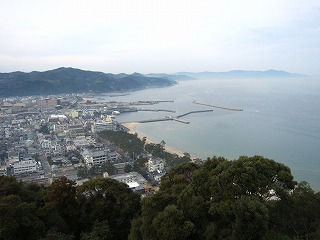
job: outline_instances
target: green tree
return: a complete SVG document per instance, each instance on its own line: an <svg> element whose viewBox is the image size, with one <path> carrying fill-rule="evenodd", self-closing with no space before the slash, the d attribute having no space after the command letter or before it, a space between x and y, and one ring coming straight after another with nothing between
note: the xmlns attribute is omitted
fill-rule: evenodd
<svg viewBox="0 0 320 240"><path fill-rule="evenodd" d="M3 196L1 197L0 208L0 239L2 240L9 239L18 239L18 236L19 224L16 220L16 204L20 204L22 202L21 201L20 197L12 195L8 195L10 196Z"/></svg>
<svg viewBox="0 0 320 240"><path fill-rule="evenodd" d="M48 229L55 228L59 232L77 235L79 230L78 227L78 218L79 213L78 206L76 198L76 185L75 181L70 180L63 176L56 180L51 184L45 197L46 203L44 207L38 211L39 213L46 222Z"/></svg>
<svg viewBox="0 0 320 240"><path fill-rule="evenodd" d="M0 239L36 239L42 236L44 232L44 224L38 217L36 213L36 205L32 202L28 203L23 201L18 195L9 195L7 196L2 196L0 199Z"/></svg>
<svg viewBox="0 0 320 240"><path fill-rule="evenodd" d="M133 156L133 153L138 156L144 149L144 141L140 139L137 135L138 134L130 134L124 131L102 131L97 134L101 137L108 140L129 154L129 156Z"/></svg>
<svg viewBox="0 0 320 240"><path fill-rule="evenodd" d="M111 234L109 226L107 221L102 221L104 222L95 222L95 223L91 232L85 233L81 236L81 240L109 240L113 239L112 235Z"/></svg>
<svg viewBox="0 0 320 240"><path fill-rule="evenodd" d="M193 179L194 173L199 167L195 164L191 163L187 163L176 167L172 169L162 177L162 180L160 185L161 191L164 191L172 195L172 196L176 196L180 194L182 190L186 188L192 181Z"/></svg>
<svg viewBox="0 0 320 240"><path fill-rule="evenodd" d="M131 172L133 168L132 169L132 165L128 164L126 164L124 168L124 171L127 173Z"/></svg>
<svg viewBox="0 0 320 240"><path fill-rule="evenodd" d="M23 187L22 183L17 181L16 180L14 177L4 176L0 176L0 197L4 196L13 195L22 195Z"/></svg>
<svg viewBox="0 0 320 240"><path fill-rule="evenodd" d="M268 218L269 220L268 210L266 206L255 198L253 199L249 197L245 196L240 198L234 205L234 209L233 210L235 218L235 222L233 225L233 235L234 239L252 240L256 239L257 240L262 239L265 237L268 230Z"/></svg>
<svg viewBox="0 0 320 240"><path fill-rule="evenodd" d="M108 172L109 175L112 175L117 174L117 169L112 165L114 164L108 163L104 163L106 164L102 164L101 167L102 172Z"/></svg>
<svg viewBox="0 0 320 240"><path fill-rule="evenodd" d="M50 133L48 124L47 123L42 125L41 125L39 129L39 132L45 134L49 134Z"/></svg>
<svg viewBox="0 0 320 240"><path fill-rule="evenodd" d="M178 208L174 205L169 205L153 219L152 224L154 225L154 229L156 229L156 233L157 239L161 240L162 239L179 240L188 239L194 230L194 225L192 222L188 221L184 218L183 213L182 211L177 209Z"/></svg>
<svg viewBox="0 0 320 240"><path fill-rule="evenodd" d="M91 232L94 227L93 223L99 223L103 222L108 223L108 227L110 231L110 236L114 239L127 239L131 225L131 219L138 215L140 208L140 196L131 191L126 184L118 182L115 180L107 178L98 178L86 182L77 189L77 198L79 202L81 210L81 215L80 220L83 231L85 233Z"/></svg>
<svg viewBox="0 0 320 240"><path fill-rule="evenodd" d="M65 234L57 231L57 230L53 228L52 230L51 228L43 238L40 239L42 240L74 240L74 236L72 235Z"/></svg>
<svg viewBox="0 0 320 240"><path fill-rule="evenodd" d="M149 197L144 198L142 202L142 210L140 218L133 221L133 227L131 230L129 238L131 240L135 240L137 236L141 236L141 239L145 239L152 240L156 239L156 226L152 222L159 212L162 212L166 206L176 203L174 197L166 193L161 191L156 194Z"/></svg>
<svg viewBox="0 0 320 240"><path fill-rule="evenodd" d="M291 218L289 217L290 225L290 230L294 237L302 239L320 239L320 193L315 193L307 182L300 182L297 187L292 194L293 205Z"/></svg>
<svg viewBox="0 0 320 240"><path fill-rule="evenodd" d="M155 223L162 226L162 232L168 227L164 237L168 239L176 239L175 233L181 230L184 221L192 223L192 234L188 236L192 239L265 239L269 233L269 202L268 197L272 192L279 200L290 198L290 191L296 186L289 168L284 165L269 159L258 156L252 157L241 157L237 160L231 161L221 157L213 157L201 165L190 163L176 166L163 177L160 186L160 190L153 196L145 198L142 204L141 218L135 220L130 237L139 236L143 239L156 239L160 237ZM163 216L170 218L172 211L184 220L177 220L180 230L165 225Z"/></svg>
<svg viewBox="0 0 320 240"><path fill-rule="evenodd" d="M88 171L86 166L84 167L82 167L77 170L77 177L81 179L89 177L88 176Z"/></svg>

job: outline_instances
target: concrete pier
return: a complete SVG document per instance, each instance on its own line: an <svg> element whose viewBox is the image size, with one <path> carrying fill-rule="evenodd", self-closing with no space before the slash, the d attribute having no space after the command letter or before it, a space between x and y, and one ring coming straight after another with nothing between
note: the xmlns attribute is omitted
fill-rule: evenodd
<svg viewBox="0 0 320 240"><path fill-rule="evenodd" d="M139 111L147 111L162 112L170 112L174 113L177 112L173 110L161 109L148 109L136 108L138 112Z"/></svg>
<svg viewBox="0 0 320 240"><path fill-rule="evenodd" d="M200 105L209 106L215 108L216 108L232 111L243 111L243 109L231 108L223 107L210 104L202 103L198 102L197 103L195 99L192 103Z"/></svg>
<svg viewBox="0 0 320 240"><path fill-rule="evenodd" d="M146 120L136 121L139 123L143 123L154 122L165 121L172 120L172 118L161 118L157 119L150 119Z"/></svg>
<svg viewBox="0 0 320 240"><path fill-rule="evenodd" d="M213 112L213 111L211 108L210 110L206 110L192 111L182 114L177 116L176 118L180 118L187 115L195 113L209 112Z"/></svg>
<svg viewBox="0 0 320 240"><path fill-rule="evenodd" d="M189 121L185 121L181 119L175 118L170 119L181 123L187 124L191 123Z"/></svg>

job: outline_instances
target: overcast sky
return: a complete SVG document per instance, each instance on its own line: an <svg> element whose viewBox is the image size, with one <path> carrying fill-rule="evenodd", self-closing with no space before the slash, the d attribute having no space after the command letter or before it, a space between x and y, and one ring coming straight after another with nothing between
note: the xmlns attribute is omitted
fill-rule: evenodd
<svg viewBox="0 0 320 240"><path fill-rule="evenodd" d="M0 0L0 72L46 70L62 67L71 67L115 73L123 72L128 73L136 72L147 73L153 72L204 71L226 71L238 69L247 70L260 70L275 69L320 76L320 0L314 0L158 0L90 0L86 1L76 0Z"/></svg>

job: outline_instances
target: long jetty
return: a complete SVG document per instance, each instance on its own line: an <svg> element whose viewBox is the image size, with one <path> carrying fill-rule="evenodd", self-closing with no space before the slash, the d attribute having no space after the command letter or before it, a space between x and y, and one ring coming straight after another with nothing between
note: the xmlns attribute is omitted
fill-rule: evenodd
<svg viewBox="0 0 320 240"><path fill-rule="evenodd" d="M138 121L136 122L141 123L156 122L163 121L174 120L171 118L159 118L155 119L151 119Z"/></svg>
<svg viewBox="0 0 320 240"><path fill-rule="evenodd" d="M164 117L166 118L160 118L156 119L142 120L137 122L140 123L145 123L152 122L167 121L173 121L171 120L186 124L189 124L190 122L182 120L183 119L179 119L175 117Z"/></svg>
<svg viewBox="0 0 320 240"><path fill-rule="evenodd" d="M223 107L210 104L203 103L197 102L195 99L192 103L200 105L209 106L215 108L216 108L232 111L243 111L243 109L231 108Z"/></svg>
<svg viewBox="0 0 320 240"><path fill-rule="evenodd" d="M140 100L138 101L134 101L128 102L132 105L152 105L162 103L174 102L174 100L152 100L154 101L146 100Z"/></svg>
<svg viewBox="0 0 320 240"><path fill-rule="evenodd" d="M181 119L177 118L172 118L172 120L182 123L187 124L191 123L189 121L185 121Z"/></svg>
<svg viewBox="0 0 320 240"><path fill-rule="evenodd" d="M136 108L137 111L147 111L162 112L170 112L175 113L176 111L175 110L161 109L148 109Z"/></svg>
<svg viewBox="0 0 320 240"><path fill-rule="evenodd" d="M213 112L213 111L211 108L210 110L206 110L192 111L186 113L176 116L176 118L180 118L187 115L195 113L209 112Z"/></svg>

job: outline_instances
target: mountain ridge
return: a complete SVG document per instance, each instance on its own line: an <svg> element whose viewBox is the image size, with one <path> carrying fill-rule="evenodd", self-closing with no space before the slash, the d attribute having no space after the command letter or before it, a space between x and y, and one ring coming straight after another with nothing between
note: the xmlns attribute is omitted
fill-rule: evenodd
<svg viewBox="0 0 320 240"><path fill-rule="evenodd" d="M86 92L121 92L137 90L152 87L165 87L174 85L176 82L170 79L151 77L147 77L139 73L127 74L122 73L118 74L105 73L96 71L81 70L81 69L61 67L56 69L41 72L37 71L33 71L29 73L19 71L8 73L0 73L0 97L19 96L44 95L67 93L73 93L77 92L81 93Z"/></svg>

